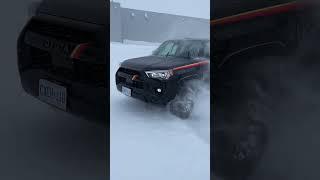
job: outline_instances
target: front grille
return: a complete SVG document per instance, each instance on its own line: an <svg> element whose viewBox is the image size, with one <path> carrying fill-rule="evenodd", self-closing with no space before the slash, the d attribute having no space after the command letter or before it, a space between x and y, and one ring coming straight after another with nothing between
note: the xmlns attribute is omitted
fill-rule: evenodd
<svg viewBox="0 0 320 180"><path fill-rule="evenodd" d="M144 82L141 77L137 78L138 79L132 80L132 78L135 74L136 75L140 76L140 73L137 71L129 69L124 68L120 68L118 71L116 79L117 84L122 83L120 84L127 85L125 86L141 89L145 88L144 87Z"/></svg>
<svg viewBox="0 0 320 180"><path fill-rule="evenodd" d="M78 79L83 81L86 82L100 83L100 84L105 86L106 84L106 65L87 63L89 62L78 62L76 63L75 63L77 78Z"/></svg>
<svg viewBox="0 0 320 180"><path fill-rule="evenodd" d="M96 85L106 86L106 67L104 54L101 55L100 52L95 54L90 54L84 57L88 59L73 59L68 55L58 52L51 51L49 52L36 46L33 46L24 42L24 38L20 38L22 39L20 46L20 64L20 70L27 69L40 69L45 71L52 75L60 77L63 79L80 82L93 83ZM52 38L68 43L68 42L77 44L90 42L94 48L101 48L96 42L98 38L96 38L96 33L94 32L75 27L68 27L68 24L60 24L36 19L30 22L26 28L26 32L30 32L38 34L45 37ZM98 62L104 62L102 63L96 63Z"/></svg>
<svg viewBox="0 0 320 180"><path fill-rule="evenodd" d="M139 89L143 89L144 87L144 82L142 81L134 81L133 86L134 87L138 88Z"/></svg>
<svg viewBox="0 0 320 180"><path fill-rule="evenodd" d="M138 71L133 70L125 68L119 68L119 72L121 72L131 75L140 75L140 72Z"/></svg>

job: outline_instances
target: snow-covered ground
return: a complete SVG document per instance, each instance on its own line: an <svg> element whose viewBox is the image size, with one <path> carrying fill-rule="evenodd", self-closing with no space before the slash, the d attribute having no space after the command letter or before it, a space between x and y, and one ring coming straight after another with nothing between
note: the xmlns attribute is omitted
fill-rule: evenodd
<svg viewBox="0 0 320 180"><path fill-rule="evenodd" d="M172 115L165 109L154 106L126 96L117 91L115 84L115 74L120 62L126 59L148 55L156 48L155 44L131 44L111 43L110 60L111 69L110 70L111 91L110 98L111 114L110 131L111 137L110 147L111 180L130 180L134 179L141 180L210 180L210 117L210 113L209 109L210 105L209 91L203 91L197 100L194 112L189 120L182 120Z"/></svg>

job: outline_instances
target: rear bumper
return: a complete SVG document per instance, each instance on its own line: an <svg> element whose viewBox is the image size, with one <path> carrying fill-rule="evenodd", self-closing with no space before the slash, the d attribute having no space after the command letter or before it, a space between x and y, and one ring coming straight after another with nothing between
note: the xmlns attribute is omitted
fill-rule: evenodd
<svg viewBox="0 0 320 180"><path fill-rule="evenodd" d="M126 87L130 89L131 89L131 97L142 100L143 101L155 104L164 105L165 105L169 102L174 99L178 91L178 86L176 82L177 81L172 80L166 81L162 81L154 79L149 78L143 75L141 76L139 80L135 81L130 80L132 77L132 75L128 74L119 73L119 69L116 74L116 83L118 91L122 92L122 87ZM161 91L162 92L157 92L157 91L160 87ZM144 73L139 73L142 74Z"/></svg>

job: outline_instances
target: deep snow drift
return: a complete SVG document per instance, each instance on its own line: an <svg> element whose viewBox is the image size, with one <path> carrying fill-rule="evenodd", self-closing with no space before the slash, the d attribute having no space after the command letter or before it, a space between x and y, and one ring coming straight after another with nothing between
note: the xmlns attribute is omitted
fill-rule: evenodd
<svg viewBox="0 0 320 180"><path fill-rule="evenodd" d="M190 119L186 120L182 120L170 114L167 109L154 106L126 96L117 91L115 84L115 74L120 62L126 59L148 55L158 46L152 45L110 43L110 66L110 77L111 87L110 98L111 112L110 133L111 137L110 148L111 180L130 180L134 179L145 180L193 180L197 179L206 180L210 180L210 118L209 120L210 113L209 109L210 105L209 91L205 90L201 91L195 105L195 109Z"/></svg>

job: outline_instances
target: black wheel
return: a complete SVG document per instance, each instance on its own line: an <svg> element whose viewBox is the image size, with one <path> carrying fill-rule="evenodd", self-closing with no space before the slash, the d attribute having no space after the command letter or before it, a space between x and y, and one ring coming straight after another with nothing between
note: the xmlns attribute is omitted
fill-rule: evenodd
<svg viewBox="0 0 320 180"><path fill-rule="evenodd" d="M172 114L182 119L188 119L190 116L193 110L194 106L194 99L196 96L198 90L195 84L197 83L192 83L188 82L190 83L184 83L184 85L180 88L179 92L175 98L169 104L169 109Z"/></svg>
<svg viewBox="0 0 320 180"><path fill-rule="evenodd" d="M193 101L191 100L186 99L178 100L176 99L171 102L170 103L170 112L176 116L182 119L188 119L190 116L192 112L194 105Z"/></svg>
<svg viewBox="0 0 320 180"><path fill-rule="evenodd" d="M214 163L213 171L216 175L224 178L235 180L244 179L251 175L254 171L256 166L258 165L259 161L263 154L267 143L267 135L268 137L267 127L262 123L255 121L251 121L244 127L235 127L230 129L231 133L224 132L220 134L215 132L215 140L214 145L219 147L215 147L214 158L212 159Z"/></svg>
<svg viewBox="0 0 320 180"><path fill-rule="evenodd" d="M264 152L267 139L267 130L266 126L262 123L254 121L248 123L247 127L243 129L238 138L233 137L229 140L231 153L230 167L229 168L233 169L232 175L236 178L245 178L251 175L253 172Z"/></svg>
<svg viewBox="0 0 320 180"><path fill-rule="evenodd" d="M266 148L268 141L268 121L269 123L268 115L272 112L270 104L270 98L269 94L265 93L266 88L264 88L264 81L249 80L244 83L240 83L241 87L236 88L238 92L231 97L232 101L223 110L224 118L223 116L224 122L220 123L215 123L217 126L215 131L214 129L214 155L212 160L214 163L213 169L216 175L232 180L245 179L253 173Z"/></svg>

